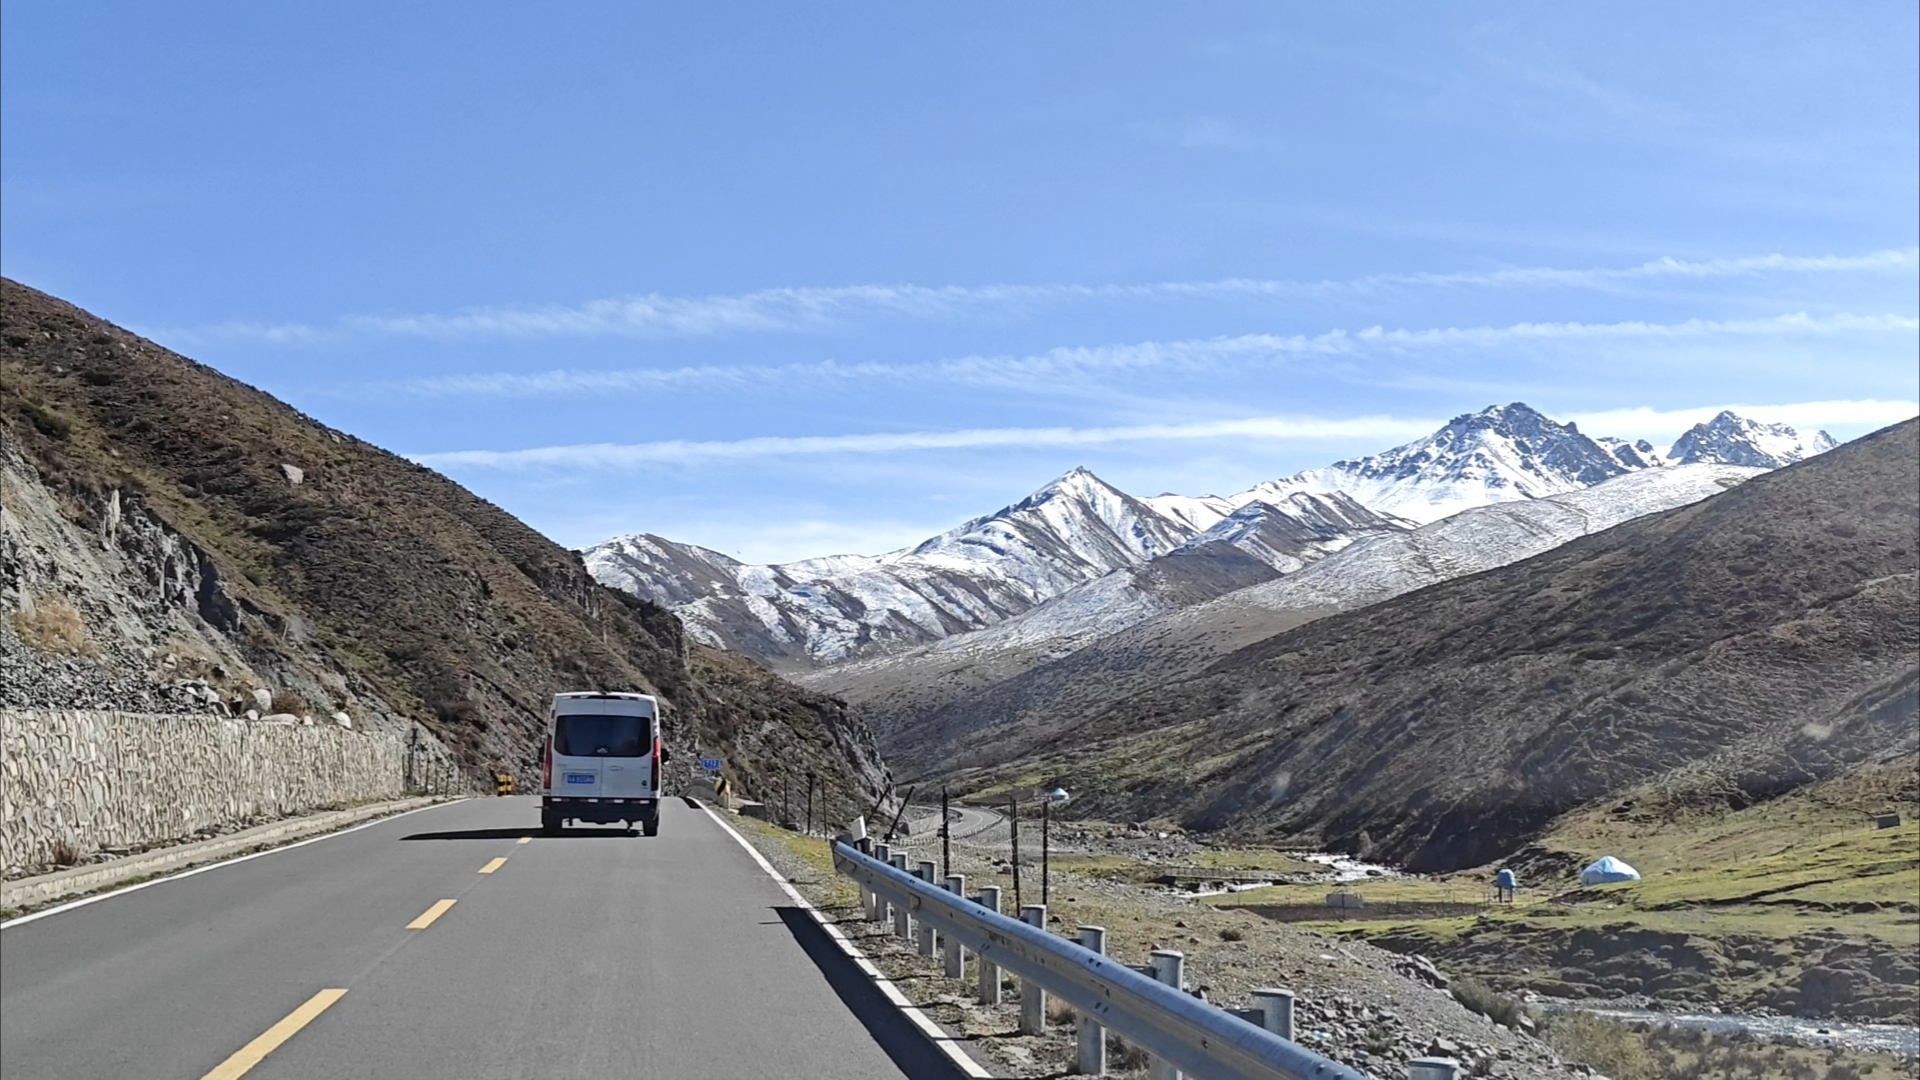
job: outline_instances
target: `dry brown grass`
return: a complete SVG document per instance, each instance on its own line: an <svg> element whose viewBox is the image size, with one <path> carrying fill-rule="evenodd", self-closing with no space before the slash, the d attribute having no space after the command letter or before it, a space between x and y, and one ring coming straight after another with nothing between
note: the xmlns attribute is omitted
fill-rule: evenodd
<svg viewBox="0 0 1920 1080"><path fill-rule="evenodd" d="M14 631L25 644L42 651L99 658L100 652L88 637L84 622L78 610L60 596L44 595L12 614Z"/></svg>
<svg viewBox="0 0 1920 1080"><path fill-rule="evenodd" d="M309 703L302 697L287 690L282 689L273 693L270 707L273 714L311 715L314 711Z"/></svg>

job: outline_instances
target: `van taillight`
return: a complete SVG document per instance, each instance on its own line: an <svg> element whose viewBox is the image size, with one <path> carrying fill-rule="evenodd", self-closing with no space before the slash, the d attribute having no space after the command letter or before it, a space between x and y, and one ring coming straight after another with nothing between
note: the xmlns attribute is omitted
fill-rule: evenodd
<svg viewBox="0 0 1920 1080"><path fill-rule="evenodd" d="M652 759L652 781L651 785L653 792L657 795L660 789L661 773L661 740L656 736Z"/></svg>
<svg viewBox="0 0 1920 1080"><path fill-rule="evenodd" d="M551 789L552 758L552 740L550 736L544 743L543 766L543 788Z"/></svg>

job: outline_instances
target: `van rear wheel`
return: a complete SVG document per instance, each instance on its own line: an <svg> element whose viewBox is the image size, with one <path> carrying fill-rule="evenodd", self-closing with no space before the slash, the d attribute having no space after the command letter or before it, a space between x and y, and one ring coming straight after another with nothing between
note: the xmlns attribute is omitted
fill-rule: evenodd
<svg viewBox="0 0 1920 1080"><path fill-rule="evenodd" d="M645 836L651 837L659 835L659 816L657 811L642 821L642 830Z"/></svg>
<svg viewBox="0 0 1920 1080"><path fill-rule="evenodd" d="M560 832L562 827L562 817L556 812L543 810L541 818L541 831L547 835L554 835Z"/></svg>

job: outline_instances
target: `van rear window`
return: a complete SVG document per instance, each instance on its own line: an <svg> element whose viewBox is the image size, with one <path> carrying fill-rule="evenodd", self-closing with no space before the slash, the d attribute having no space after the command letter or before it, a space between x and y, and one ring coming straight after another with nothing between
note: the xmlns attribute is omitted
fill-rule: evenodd
<svg viewBox="0 0 1920 1080"><path fill-rule="evenodd" d="M585 757L597 756L618 757L639 757L651 754L650 717L628 715L565 714L556 718L554 734L554 752L559 755Z"/></svg>

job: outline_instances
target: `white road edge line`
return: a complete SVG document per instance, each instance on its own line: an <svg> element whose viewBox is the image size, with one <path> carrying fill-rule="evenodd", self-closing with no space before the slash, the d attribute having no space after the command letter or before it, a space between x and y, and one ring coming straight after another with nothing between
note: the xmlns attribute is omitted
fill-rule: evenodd
<svg viewBox="0 0 1920 1080"><path fill-rule="evenodd" d="M814 919L847 956L873 981L892 1004L897 1008L967 1076L992 1080L992 1075L956 1045L961 1040L948 1033L909 1000L887 976L878 969L835 923L830 921L789 883L756 848L707 804L701 801L700 807L738 843L783 891Z"/></svg>
<svg viewBox="0 0 1920 1080"><path fill-rule="evenodd" d="M456 804L469 798L463 797L446 802L432 804L373 819L346 828L260 851L217 861L85 897L43 910L0 922L0 930L6 929L137 890L233 865L343 835L419 812Z"/></svg>

